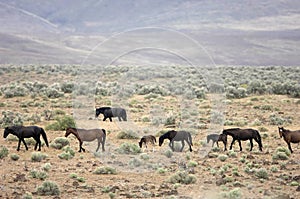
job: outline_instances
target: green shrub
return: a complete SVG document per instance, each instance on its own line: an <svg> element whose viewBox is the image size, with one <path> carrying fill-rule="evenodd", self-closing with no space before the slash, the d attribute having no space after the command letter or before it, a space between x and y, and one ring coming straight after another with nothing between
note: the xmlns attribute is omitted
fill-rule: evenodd
<svg viewBox="0 0 300 199"><path fill-rule="evenodd" d="M282 147L277 147L276 151L275 149L275 154L273 154L272 159L275 160L287 160L291 154L289 150L289 149Z"/></svg>
<svg viewBox="0 0 300 199"><path fill-rule="evenodd" d="M47 155L40 152L33 152L31 156L31 160L34 162L40 162L49 156L47 156Z"/></svg>
<svg viewBox="0 0 300 199"><path fill-rule="evenodd" d="M126 132L123 131L119 133L118 132L117 138L120 139L138 139L139 137L136 133L130 130Z"/></svg>
<svg viewBox="0 0 300 199"><path fill-rule="evenodd" d="M164 168L158 168L157 171L159 174L165 174L167 170Z"/></svg>
<svg viewBox="0 0 300 199"><path fill-rule="evenodd" d="M299 186L300 184L296 181L292 181L290 184L290 186Z"/></svg>
<svg viewBox="0 0 300 199"><path fill-rule="evenodd" d="M65 146L62 150L64 151L62 153L57 156L61 159L63 159L68 160L74 157L75 155L75 153L73 149L69 146Z"/></svg>
<svg viewBox="0 0 300 199"><path fill-rule="evenodd" d="M237 153L232 150L229 150L227 153L228 156L231 157L237 157Z"/></svg>
<svg viewBox="0 0 300 199"><path fill-rule="evenodd" d="M187 166L190 167L195 167L199 164L195 161L192 161L192 160L188 162Z"/></svg>
<svg viewBox="0 0 300 199"><path fill-rule="evenodd" d="M42 183L42 185L37 188L37 194L40 195L44 196L51 195L60 195L60 191L58 185L54 182L48 181L46 181Z"/></svg>
<svg viewBox="0 0 300 199"><path fill-rule="evenodd" d="M131 154L135 155L142 152L141 151L141 150L139 146L135 144L128 143L124 143L116 150L121 154Z"/></svg>
<svg viewBox="0 0 300 199"><path fill-rule="evenodd" d="M23 125L23 119L24 117L19 113L17 113L9 111L2 111L2 116L3 116L0 120L0 124L2 128L9 126L18 125Z"/></svg>
<svg viewBox="0 0 300 199"><path fill-rule="evenodd" d="M222 193L222 194L224 198L233 199L238 199L242 198L242 196L241 189L239 188L235 188L229 191L230 192Z"/></svg>
<svg viewBox="0 0 300 199"><path fill-rule="evenodd" d="M65 116L57 117L55 118L56 122L53 123L46 126L45 129L46 130L61 131L65 130L69 127L71 127L76 128L76 124L74 118L72 116L64 115Z"/></svg>
<svg viewBox="0 0 300 199"><path fill-rule="evenodd" d="M10 155L11 160L17 161L20 157L18 157L20 156L14 153Z"/></svg>
<svg viewBox="0 0 300 199"><path fill-rule="evenodd" d="M57 149L61 149L66 146L70 144L68 139L64 137L57 137L50 143L50 147Z"/></svg>
<svg viewBox="0 0 300 199"><path fill-rule="evenodd" d="M196 183L196 177L185 172L177 172L177 173L171 176L169 180L170 182L170 183L174 184L178 183L183 184L191 184Z"/></svg>
<svg viewBox="0 0 300 199"><path fill-rule="evenodd" d="M40 180L44 180L48 177L47 173L43 171L31 170L30 172L30 176L33 178L39 179Z"/></svg>
<svg viewBox="0 0 300 199"><path fill-rule="evenodd" d="M255 174L258 178L267 179L268 179L268 173L266 169L262 168L258 170L257 170Z"/></svg>
<svg viewBox="0 0 300 199"><path fill-rule="evenodd" d="M170 158L174 155L173 154L172 150L169 149L165 151L164 154L166 157Z"/></svg>
<svg viewBox="0 0 300 199"><path fill-rule="evenodd" d="M228 157L229 156L225 155L222 154L218 156L218 159L222 161L223 163Z"/></svg>
<svg viewBox="0 0 300 199"><path fill-rule="evenodd" d="M95 174L116 174L117 173L115 168L109 167L100 167L94 170L96 171L92 172Z"/></svg>
<svg viewBox="0 0 300 199"><path fill-rule="evenodd" d="M140 154L140 159L145 160L149 160L150 158L148 154L147 153L144 153Z"/></svg>
<svg viewBox="0 0 300 199"><path fill-rule="evenodd" d="M8 149L4 146L0 146L0 159L2 159L8 156Z"/></svg>
<svg viewBox="0 0 300 199"><path fill-rule="evenodd" d="M47 173L51 168L51 163L46 163L42 166L42 170L46 171Z"/></svg>
<svg viewBox="0 0 300 199"><path fill-rule="evenodd" d="M132 158L134 159L130 159L129 164L132 168L135 168L141 166L143 164L142 161L136 158Z"/></svg>

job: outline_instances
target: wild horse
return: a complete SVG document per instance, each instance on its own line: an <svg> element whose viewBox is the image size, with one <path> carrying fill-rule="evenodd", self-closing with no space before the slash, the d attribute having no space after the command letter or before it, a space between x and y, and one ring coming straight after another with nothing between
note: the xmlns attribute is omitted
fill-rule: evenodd
<svg viewBox="0 0 300 199"><path fill-rule="evenodd" d="M188 143L190 152L192 152L192 147L190 146L193 146L192 142L192 138L190 133L186 131L178 131L173 130L166 132L166 133L159 137L159 146L163 145L164 139L169 139L170 143L169 142L169 146L174 152L174 141L181 141L182 145L181 150L180 148L181 153L185 145L184 141L186 141Z"/></svg>
<svg viewBox="0 0 300 199"><path fill-rule="evenodd" d="M86 150L82 147L83 141L87 141L90 142L96 139L98 140L98 146L96 150L96 153L99 149L100 145L101 142L102 146L102 151L105 151L104 144L105 146L106 136L106 131L103 129L82 129L72 128L70 127L66 129L65 137L67 137L71 134L72 134L78 139L79 143L79 152L83 151L84 153L85 151Z"/></svg>
<svg viewBox="0 0 300 199"><path fill-rule="evenodd" d="M291 144L289 143L300 143L300 130L290 131L292 130L285 129L282 127L278 127L280 138L282 138L283 137L285 141L288 145L288 147L291 153L293 153L293 151L291 147Z"/></svg>
<svg viewBox="0 0 300 199"><path fill-rule="evenodd" d="M104 116L103 121L105 121L108 117L111 123L112 121L112 117L118 117L119 121L127 121L127 117L126 110L122 108L103 107L99 107L101 108L97 108L96 111L95 117L97 118L100 114L103 114Z"/></svg>
<svg viewBox="0 0 300 199"><path fill-rule="evenodd" d="M250 151L252 151L253 145L253 139L257 142L259 146L259 150L262 151L262 144L261 137L258 131L254 129L244 129L236 128L233 128L229 129L225 129L223 130L223 134L232 136L233 139L231 144L230 146L230 150L231 150L233 145L236 140L238 140L240 148L240 151L242 151L241 141L250 140Z"/></svg>
<svg viewBox="0 0 300 199"><path fill-rule="evenodd" d="M149 143L153 145L154 146L156 142L156 140L155 136L151 135L146 135L142 137L139 143L140 148L142 148L143 144L144 144L147 149L147 144L149 144ZM153 150L154 152L154 147Z"/></svg>
<svg viewBox="0 0 300 199"><path fill-rule="evenodd" d="M209 134L211 135L207 135L207 143L211 142L209 141L212 140L212 148L216 142L217 146L218 147L219 147L218 142L221 141L223 142L224 146L224 151L228 150L227 149L227 135L223 134Z"/></svg>
<svg viewBox="0 0 300 199"><path fill-rule="evenodd" d="M9 126L11 127L6 127L4 131L4 135L3 137L5 138L10 134L17 136L19 139L17 150L18 152L20 149L21 140L24 144L27 151L28 149L28 148L24 138L28 138L32 137L35 139L36 143L34 149L35 151L39 145L39 147L38 151L41 151L41 143L40 136L41 134L43 138L47 147L49 147L47 136L43 128L36 126Z"/></svg>

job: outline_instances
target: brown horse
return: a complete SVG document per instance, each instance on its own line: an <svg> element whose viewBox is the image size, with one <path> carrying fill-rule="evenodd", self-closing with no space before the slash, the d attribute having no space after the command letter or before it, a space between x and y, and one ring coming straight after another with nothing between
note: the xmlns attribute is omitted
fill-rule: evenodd
<svg viewBox="0 0 300 199"><path fill-rule="evenodd" d="M87 141L90 142L96 139L98 140L98 146L96 150L96 153L99 149L100 145L101 142L102 146L102 151L105 151L104 144L105 146L106 136L106 131L103 129L82 129L72 128L70 127L66 129L66 132L65 137L67 137L71 134L72 134L78 139L79 143L79 152L81 152L81 149L84 153L85 151L86 150L82 147L83 141Z"/></svg>
<svg viewBox="0 0 300 199"><path fill-rule="evenodd" d="M147 149L147 144L149 143L153 145L154 146L156 142L156 140L155 136L151 135L145 135L147 136L143 136L140 141L139 144L140 148L142 148L143 143ZM153 150L154 152L154 147Z"/></svg>
<svg viewBox="0 0 300 199"><path fill-rule="evenodd" d="M261 137L258 131L254 129L244 129L236 128L232 128L230 129L225 129L223 130L223 134L232 136L232 142L230 146L230 150L231 150L233 145L236 140L238 140L240 148L240 151L242 151L241 141L250 140L250 151L252 151L253 145L253 139L257 142L259 146L259 150L262 151L262 144Z"/></svg>
<svg viewBox="0 0 300 199"><path fill-rule="evenodd" d="M285 129L282 127L278 127L280 138L282 138L283 137L285 141L288 145L288 147L291 153L293 153L293 151L291 147L291 144L289 143L299 143L300 141L300 130L291 131L287 129Z"/></svg>

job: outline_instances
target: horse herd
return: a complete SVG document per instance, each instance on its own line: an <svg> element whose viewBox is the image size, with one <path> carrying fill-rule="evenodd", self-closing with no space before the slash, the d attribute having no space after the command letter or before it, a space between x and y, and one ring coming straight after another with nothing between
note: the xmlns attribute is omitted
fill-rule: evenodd
<svg viewBox="0 0 300 199"><path fill-rule="evenodd" d="M232 141L230 147L230 151L237 140L241 151L242 151L241 141L250 140L250 152L253 148L253 139L258 143L259 149L261 152L263 147L261 137L258 131L250 128L246 129L234 128L229 129L224 129L221 134L211 134L207 136L207 144L212 140L212 148L216 142L219 148L218 142L222 141L224 145L224 151L227 151L227 137L228 135L232 137ZM47 147L49 146L46 134L43 128L36 126L11 126L5 128L3 137L6 138L10 134L14 135L19 138L17 150L19 152L21 142L23 142L27 151L28 149L24 138L28 138L33 137L36 142L34 150L41 150L41 143L40 136L42 135L43 138ZM98 143L96 153L102 144L102 151L105 151L106 132L105 129L82 129L70 127L66 129L65 138L72 134L79 140L79 152L86 150L82 146L84 141L90 142L97 139ZM165 133L159 137L159 146L162 146L165 139L169 139L169 147L175 152L174 141L181 141L181 147L180 151L182 152L186 142L189 146L189 151L192 151L193 144L191 134L186 131L178 131L172 130ZM108 117L111 122L113 117L118 117L119 121L127 121L127 117L125 109L121 108L102 107L96 109L96 118L101 114L105 115L103 121L105 121ZM282 127L278 127L280 138L283 137L291 153L294 153L291 147L291 143L300 143L300 130L292 131ZM156 142L155 136L151 135L146 135L141 138L138 144L142 148L143 144L147 149L147 144L151 144L154 146Z"/></svg>

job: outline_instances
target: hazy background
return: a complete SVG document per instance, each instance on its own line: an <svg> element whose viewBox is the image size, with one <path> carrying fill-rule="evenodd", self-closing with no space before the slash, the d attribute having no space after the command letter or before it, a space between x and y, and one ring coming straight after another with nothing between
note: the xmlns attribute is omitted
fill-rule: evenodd
<svg viewBox="0 0 300 199"><path fill-rule="evenodd" d="M117 0L52 0L48 1L32 0L0 0L0 64L44 64L48 63L67 64L80 64L91 52L96 45L117 34L133 29L147 27L158 27L157 31L158 39L152 31L153 40L158 41L173 36L166 34L160 34L160 28L170 29L184 34L199 43L209 54L217 65L299 65L300 57L300 1L294 0L228 0L224 1L214 0L174 0L170 1L160 0ZM163 60L165 55L169 61L167 53L151 52L134 53L136 62L146 56L154 60L158 58ZM135 41L144 40L145 34L141 31L131 36ZM121 41L120 46L131 46L131 39ZM102 55L98 54L89 62L97 64L102 62L95 57Z"/></svg>

